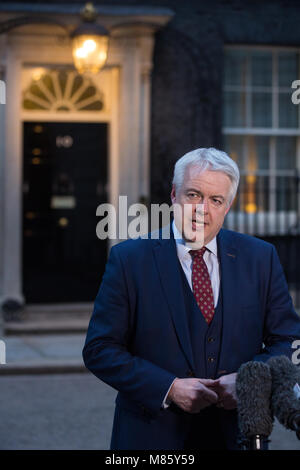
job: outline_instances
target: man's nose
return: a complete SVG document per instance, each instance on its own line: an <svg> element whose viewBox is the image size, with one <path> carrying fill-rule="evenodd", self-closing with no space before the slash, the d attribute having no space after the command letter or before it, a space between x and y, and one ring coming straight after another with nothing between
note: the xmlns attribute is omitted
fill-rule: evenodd
<svg viewBox="0 0 300 470"><path fill-rule="evenodd" d="M197 204L194 208L194 211L199 214L202 215L207 214L208 212L209 207L208 202L207 200L203 200L202 202Z"/></svg>
<svg viewBox="0 0 300 470"><path fill-rule="evenodd" d="M204 199L203 202L203 212L206 213L207 213L209 208L208 201L209 200Z"/></svg>
<svg viewBox="0 0 300 470"><path fill-rule="evenodd" d="M201 211L203 214L207 214L209 210L209 203L207 199L203 199L203 201L201 203Z"/></svg>

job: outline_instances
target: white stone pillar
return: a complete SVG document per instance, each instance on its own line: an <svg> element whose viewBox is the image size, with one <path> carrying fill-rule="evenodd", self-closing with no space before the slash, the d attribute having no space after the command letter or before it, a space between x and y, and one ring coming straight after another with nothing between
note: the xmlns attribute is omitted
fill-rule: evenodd
<svg viewBox="0 0 300 470"><path fill-rule="evenodd" d="M149 202L150 194L150 157L151 109L151 73L153 64L152 59L154 43L153 33L143 36L139 39L141 55L141 59L140 74L141 78L140 83L140 121L141 125L139 138L140 142L140 148L139 152L140 156L139 163L139 191L140 195L146 198L147 202Z"/></svg>
<svg viewBox="0 0 300 470"><path fill-rule="evenodd" d="M135 203L148 201L150 193L149 187L150 171L150 104L152 57L155 27L145 25L122 25L113 31L115 48L119 51L120 80L119 85L120 92L119 115L119 166L118 173L119 177L118 186L119 195L127 195L128 207Z"/></svg>
<svg viewBox="0 0 300 470"><path fill-rule="evenodd" d="M12 299L23 302L21 279L22 259L21 245L22 239L22 131L20 117L21 95L21 62L15 55L12 49L8 48L7 52L6 69L6 94L5 123L4 127L5 131L5 148L3 166L3 191L4 195L3 204L3 225L2 229L3 243L3 274L2 301L8 299Z"/></svg>
<svg viewBox="0 0 300 470"><path fill-rule="evenodd" d="M122 39L121 47L122 55L122 60L120 78L120 94L119 145L119 191L120 195L128 195L128 205L138 202L139 193L138 172L140 119L140 103L139 88L140 84L139 67L139 52L135 38L126 39Z"/></svg>
<svg viewBox="0 0 300 470"><path fill-rule="evenodd" d="M0 299L2 298L3 288L3 256L4 250L3 244L4 208L4 166L5 144L5 111L6 93L5 95L5 100L3 100L3 94L0 98ZM5 84L4 68L0 70L0 78ZM1 84L2 88L4 86ZM5 89L6 91L6 84Z"/></svg>

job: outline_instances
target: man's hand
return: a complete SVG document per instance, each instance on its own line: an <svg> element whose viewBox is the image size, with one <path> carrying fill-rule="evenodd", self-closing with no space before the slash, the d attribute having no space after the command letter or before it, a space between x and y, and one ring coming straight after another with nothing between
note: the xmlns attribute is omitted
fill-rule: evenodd
<svg viewBox="0 0 300 470"><path fill-rule="evenodd" d="M190 378L182 379L176 378L170 390L167 398L171 400L179 406L183 410L190 413L198 413L200 410L218 402L218 394L211 388L215 383L216 381L208 379L204 379Z"/></svg>
<svg viewBox="0 0 300 470"><path fill-rule="evenodd" d="M212 381L211 389L215 391L219 398L217 405L217 407L223 408L227 410L231 410L236 408L237 404L236 387L236 378L237 374L235 372L231 374L225 375L216 380Z"/></svg>

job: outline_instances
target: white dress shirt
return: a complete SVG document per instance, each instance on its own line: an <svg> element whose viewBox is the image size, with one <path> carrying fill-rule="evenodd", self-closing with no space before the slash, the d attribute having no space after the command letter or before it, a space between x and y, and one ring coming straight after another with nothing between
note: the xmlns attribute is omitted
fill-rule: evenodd
<svg viewBox="0 0 300 470"><path fill-rule="evenodd" d="M216 308L218 300L220 285L220 276L219 263L217 253L217 245L216 236L210 242L205 245L207 249L204 254L203 258L206 264L211 281L214 299L214 307ZM191 249L190 247L186 246L185 242L182 238L176 226L173 220L172 227L176 244L177 255L187 279L187 280L192 291L192 258L189 252Z"/></svg>

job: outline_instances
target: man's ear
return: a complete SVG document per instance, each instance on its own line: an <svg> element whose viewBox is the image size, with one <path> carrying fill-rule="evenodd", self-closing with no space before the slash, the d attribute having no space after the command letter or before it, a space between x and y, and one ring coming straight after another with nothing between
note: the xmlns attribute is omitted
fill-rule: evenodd
<svg viewBox="0 0 300 470"><path fill-rule="evenodd" d="M225 212L225 214L226 216L229 211L234 201L235 200L231 201L230 205L228 206Z"/></svg>
<svg viewBox="0 0 300 470"><path fill-rule="evenodd" d="M173 205L176 201L176 189L174 183L172 186L171 195L171 199Z"/></svg>

